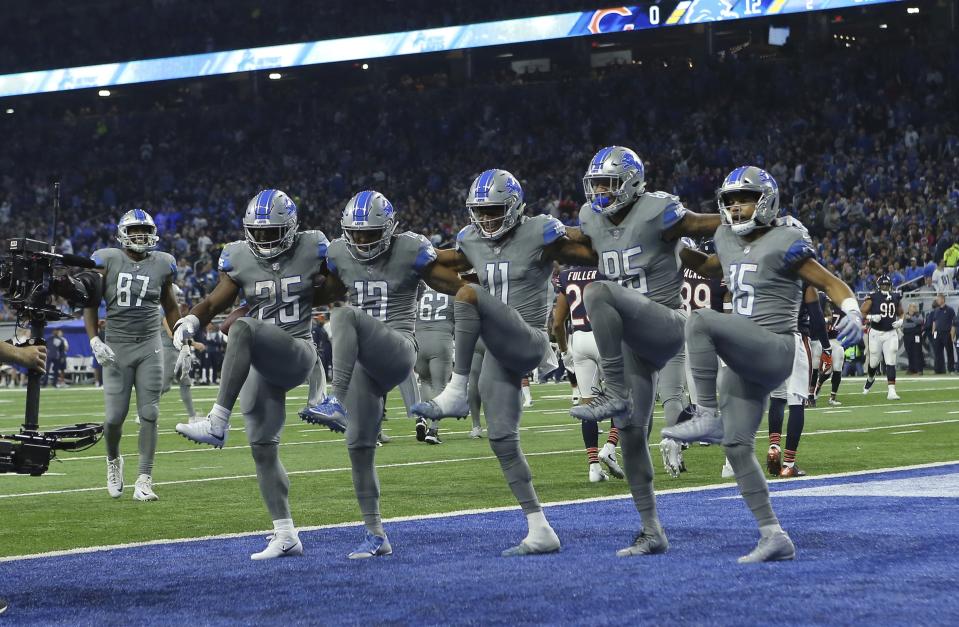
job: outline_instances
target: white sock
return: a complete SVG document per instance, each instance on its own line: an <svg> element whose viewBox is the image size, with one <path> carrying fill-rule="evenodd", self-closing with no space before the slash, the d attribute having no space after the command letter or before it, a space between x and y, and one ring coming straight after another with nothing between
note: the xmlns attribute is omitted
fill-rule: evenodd
<svg viewBox="0 0 959 627"><path fill-rule="evenodd" d="M896 389L895 388L895 384L888 384L888 390L891 392L895 393Z"/></svg>
<svg viewBox="0 0 959 627"><path fill-rule="evenodd" d="M545 530L550 527L550 526L542 510L537 512L533 512L526 515L529 531L529 536Z"/></svg>
<svg viewBox="0 0 959 627"><path fill-rule="evenodd" d="M775 524L764 526L759 529L760 533L763 538L769 537L777 533L782 533L783 530L780 524Z"/></svg>
<svg viewBox="0 0 959 627"><path fill-rule="evenodd" d="M448 384L446 389L450 389L450 391L458 394L465 395L467 392L469 378L469 374L461 374L453 373L450 381Z"/></svg>
<svg viewBox="0 0 959 627"><path fill-rule="evenodd" d="M209 414L211 418L214 418L228 425L232 411L215 403Z"/></svg>
<svg viewBox="0 0 959 627"><path fill-rule="evenodd" d="M524 386L521 388L523 397L525 403L527 403L531 402L531 394L530 389L528 386Z"/></svg>
<svg viewBox="0 0 959 627"><path fill-rule="evenodd" d="M279 537L288 538L297 537L292 519L279 519L273 521L275 535Z"/></svg>

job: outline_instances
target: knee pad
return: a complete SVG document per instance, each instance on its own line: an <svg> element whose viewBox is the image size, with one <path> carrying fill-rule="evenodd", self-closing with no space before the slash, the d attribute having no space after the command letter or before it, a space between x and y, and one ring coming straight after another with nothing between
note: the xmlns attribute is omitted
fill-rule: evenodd
<svg viewBox="0 0 959 627"><path fill-rule="evenodd" d="M274 443L251 443L251 451L255 464L272 463L278 459L278 445Z"/></svg>

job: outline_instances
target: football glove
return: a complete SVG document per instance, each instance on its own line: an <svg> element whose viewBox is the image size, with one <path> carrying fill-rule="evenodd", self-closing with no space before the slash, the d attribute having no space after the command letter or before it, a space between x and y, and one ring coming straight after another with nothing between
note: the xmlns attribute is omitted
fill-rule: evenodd
<svg viewBox="0 0 959 627"><path fill-rule="evenodd" d="M821 354L820 369L821 373L825 374L829 374L832 370L833 361L831 353L828 351L823 351L822 356Z"/></svg>
<svg viewBox="0 0 959 627"><path fill-rule="evenodd" d="M567 349L567 351L561 353L561 357L564 365L564 368L569 371L573 371L573 366L574 362L573 359L573 355L571 351Z"/></svg>
<svg viewBox="0 0 959 627"><path fill-rule="evenodd" d="M193 313L181 318L175 323L173 331L173 342L174 346L177 350L181 350L188 340L193 338L200 325L199 319Z"/></svg>
<svg viewBox="0 0 959 627"><path fill-rule="evenodd" d="M100 365L104 367L107 367L116 365L116 353L98 337L93 337L90 341L90 346L95 358Z"/></svg>
<svg viewBox="0 0 959 627"><path fill-rule="evenodd" d="M841 305L841 309L846 315L836 323L837 341L845 348L856 344L862 339L863 333L863 318L855 298L847 298Z"/></svg>
<svg viewBox="0 0 959 627"><path fill-rule="evenodd" d="M867 316L867 317L870 322L880 322L882 318L881 314L871 314Z"/></svg>
<svg viewBox="0 0 959 627"><path fill-rule="evenodd" d="M180 350L174 367L174 379L179 382L185 374L188 374L192 369L194 360L191 347L189 343L185 343Z"/></svg>
<svg viewBox="0 0 959 627"><path fill-rule="evenodd" d="M893 320L892 327L894 329L900 329L903 325L903 321L902 319L898 319L894 321Z"/></svg>

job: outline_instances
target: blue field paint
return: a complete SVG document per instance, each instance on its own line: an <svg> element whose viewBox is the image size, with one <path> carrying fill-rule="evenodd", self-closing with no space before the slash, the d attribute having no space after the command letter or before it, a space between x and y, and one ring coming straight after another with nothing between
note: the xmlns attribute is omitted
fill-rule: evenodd
<svg viewBox="0 0 959 627"><path fill-rule="evenodd" d="M959 465L773 485L774 506L797 545L798 560L786 563L740 566L734 560L751 549L758 537L751 517L732 487L659 496L659 509L672 547L667 555L619 560L612 553L630 543L639 519L628 499L548 507L546 512L565 547L556 555L506 559L497 554L526 533L522 514L517 510L386 524L395 552L392 557L352 562L344 556L364 535L361 527L323 529L301 534L307 553L304 557L252 563L247 556L265 547L266 539L251 537L149 546L0 564L0 594L12 602L3 624L225 624L229 623L416 624L761 624L957 624L959 613L954 587L959 571L953 548L959 545L959 498L928 497L785 496L788 492L819 487L870 483L874 493L887 481L915 478L930 482L954 483Z"/></svg>

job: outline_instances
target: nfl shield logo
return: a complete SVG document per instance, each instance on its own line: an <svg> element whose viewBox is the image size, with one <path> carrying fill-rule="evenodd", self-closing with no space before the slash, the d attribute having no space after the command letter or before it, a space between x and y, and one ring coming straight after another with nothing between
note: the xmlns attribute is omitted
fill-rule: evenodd
<svg viewBox="0 0 959 627"><path fill-rule="evenodd" d="M746 254L748 255L750 251L750 246L749 248L748 246L744 248L744 254Z"/></svg>
<svg viewBox="0 0 959 627"><path fill-rule="evenodd" d="M278 271L279 269L279 263L275 262L272 265L272 270L274 271Z"/></svg>
<svg viewBox="0 0 959 627"><path fill-rule="evenodd" d="M614 239L620 239L623 234L624 230L621 228L615 228L610 230L610 233Z"/></svg>

